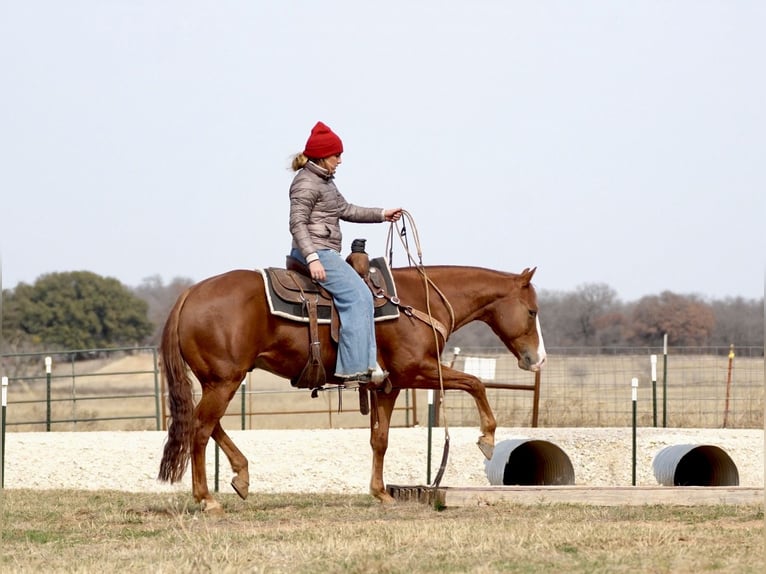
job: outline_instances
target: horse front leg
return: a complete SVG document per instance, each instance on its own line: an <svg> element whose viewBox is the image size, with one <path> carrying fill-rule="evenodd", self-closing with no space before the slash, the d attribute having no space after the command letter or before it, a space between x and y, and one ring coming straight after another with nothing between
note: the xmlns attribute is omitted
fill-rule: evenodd
<svg viewBox="0 0 766 574"><path fill-rule="evenodd" d="M470 388L467 392L473 396L480 416L480 425L481 435L478 440L477 445L487 460L491 460L493 455L495 443L496 419L489 403L484 385L477 379L475 382L471 381Z"/></svg>
<svg viewBox="0 0 766 574"><path fill-rule="evenodd" d="M488 400L484 384L477 377L446 367L442 367L442 379L445 390L461 390L467 392L474 398L479 415L481 435L476 443L486 459L491 460L493 454L495 442L496 420ZM437 374L436 379L429 382L435 385L437 392L441 389Z"/></svg>
<svg viewBox="0 0 766 574"><path fill-rule="evenodd" d="M395 504L396 500L387 493L383 477L384 456L387 451L391 418L394 406L399 393L399 389L394 389L390 392L376 391L371 392L373 405L370 413L371 433L370 441L373 457L372 472L370 486L370 494L377 498L382 504Z"/></svg>

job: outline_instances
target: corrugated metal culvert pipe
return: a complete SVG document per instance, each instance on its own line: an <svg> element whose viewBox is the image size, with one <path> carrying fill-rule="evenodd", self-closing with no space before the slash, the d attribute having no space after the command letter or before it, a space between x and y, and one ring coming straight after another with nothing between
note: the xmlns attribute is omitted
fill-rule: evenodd
<svg viewBox="0 0 766 574"><path fill-rule="evenodd" d="M655 476L659 484L667 486L739 486L739 477L737 467L727 453L719 447L711 445L680 444L668 446L661 450L656 456L653 462L653 468Z"/></svg>
<svg viewBox="0 0 766 574"><path fill-rule="evenodd" d="M569 458L563 450L554 444L543 440L521 439L513 439L499 442L495 447L492 460L485 461L485 471L490 484L495 485L573 485L575 480L573 467Z"/></svg>

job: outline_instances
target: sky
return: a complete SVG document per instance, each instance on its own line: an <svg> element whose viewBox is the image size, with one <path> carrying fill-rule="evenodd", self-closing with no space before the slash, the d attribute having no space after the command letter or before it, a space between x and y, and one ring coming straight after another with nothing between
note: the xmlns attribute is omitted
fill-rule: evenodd
<svg viewBox="0 0 766 574"><path fill-rule="evenodd" d="M281 266L291 246L288 224L291 155L302 150L312 126L321 119L342 137L345 150L335 183L349 202L368 207L403 207L411 214L410 249L417 231L424 264L475 265L513 272L536 266L537 289L566 292L591 284L606 284L626 303L666 291L714 299L763 297L766 254L766 75L762 73L766 3L758 1L497 1L397 0L381 3L345 1L0 0L0 250L3 288L32 282L45 273L87 270L136 287L149 277L202 279L231 269ZM389 225L342 224L346 252L355 237L366 238L370 256L385 255ZM406 253L397 241L392 265L407 265Z"/></svg>

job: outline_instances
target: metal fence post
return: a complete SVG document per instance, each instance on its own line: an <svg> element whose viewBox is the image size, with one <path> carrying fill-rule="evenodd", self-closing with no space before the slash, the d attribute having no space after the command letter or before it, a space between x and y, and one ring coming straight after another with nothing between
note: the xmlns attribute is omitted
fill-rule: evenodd
<svg viewBox="0 0 766 574"><path fill-rule="evenodd" d="M733 366L735 356L734 345L731 343L728 358L727 380L726 387L725 404L723 422L723 428L727 428L728 422L730 398L732 380Z"/></svg>
<svg viewBox="0 0 766 574"><path fill-rule="evenodd" d="M2 406L0 414L0 489L4 488L4 471L5 449L6 420L8 376L2 376L2 400L1 402Z"/></svg>
<svg viewBox="0 0 766 574"><path fill-rule="evenodd" d="M432 429L434 425L434 391L430 388L428 391L428 434L427 457L427 479L426 484L431 484L431 465L432 443Z"/></svg>
<svg viewBox="0 0 766 574"><path fill-rule="evenodd" d="M650 358L652 362L652 423L657 427L657 355L652 355Z"/></svg>
<svg viewBox="0 0 766 574"><path fill-rule="evenodd" d="M668 334L665 332L663 339L663 428L667 428L667 379L668 357Z"/></svg>
<svg viewBox="0 0 766 574"><path fill-rule="evenodd" d="M214 492L218 493L219 491L220 464L220 448L217 443L215 443L214 458L215 473L214 480Z"/></svg>
<svg viewBox="0 0 766 574"><path fill-rule="evenodd" d="M246 407L246 385L247 379L245 378L241 384L241 430L245 430L246 426L246 413L245 415Z"/></svg>
<svg viewBox="0 0 766 574"><path fill-rule="evenodd" d="M156 425L156 429L157 431L161 430L161 410L160 401L161 393L159 385L159 375L158 352L156 347L152 347L153 363L153 368L155 403Z"/></svg>
<svg viewBox="0 0 766 574"><path fill-rule="evenodd" d="M46 430L48 433L51 429L51 382L52 360L51 356L46 356L44 360L46 372Z"/></svg>
<svg viewBox="0 0 766 574"><path fill-rule="evenodd" d="M637 400L638 378L632 378L631 384L632 390L632 485L636 486L636 464L637 446L636 438L637 416Z"/></svg>

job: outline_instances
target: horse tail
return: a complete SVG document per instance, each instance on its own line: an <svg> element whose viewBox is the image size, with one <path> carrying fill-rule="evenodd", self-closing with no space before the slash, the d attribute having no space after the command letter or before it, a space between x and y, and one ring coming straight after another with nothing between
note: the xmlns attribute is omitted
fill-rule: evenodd
<svg viewBox="0 0 766 574"><path fill-rule="evenodd" d="M168 389L168 398L171 420L168 429L168 435L160 465L158 480L174 483L181 480L187 468L191 453L191 447L194 427L193 418L194 406L192 392L192 382L189 376L187 365L181 353L178 329L181 311L190 292L189 288L178 299L169 316L163 330L160 353L162 373Z"/></svg>

